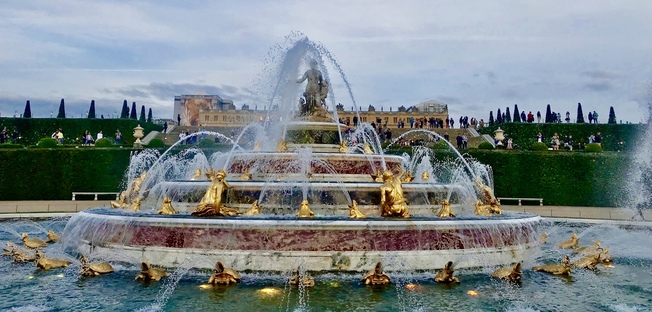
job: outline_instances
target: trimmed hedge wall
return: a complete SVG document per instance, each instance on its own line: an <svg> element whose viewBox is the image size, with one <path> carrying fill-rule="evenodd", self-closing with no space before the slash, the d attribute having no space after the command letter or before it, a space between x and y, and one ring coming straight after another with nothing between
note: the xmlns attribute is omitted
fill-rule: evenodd
<svg viewBox="0 0 652 312"><path fill-rule="evenodd" d="M537 133L542 132L546 145L551 146L551 141L554 133L559 133L562 144L566 135L572 135L574 144L574 149L578 149L579 144L588 144L588 138L591 134L595 135L599 132L601 133L602 145L604 151L630 151L637 147L637 142L640 131L644 131L646 125L632 124L582 124L570 123L566 124L538 123L505 123L483 128L478 131L482 134L488 134L493 137L495 130L499 127L505 131L505 135L513 138L513 143L521 149L529 149L536 140Z"/></svg>
<svg viewBox="0 0 652 312"><path fill-rule="evenodd" d="M81 138L85 130L90 131L94 139L99 131L103 131L104 137L113 140L117 129L120 130L123 136L122 144L131 145L135 140L133 137L133 128L139 124L145 129L145 133L152 131L162 131L162 126L151 123L130 119L99 119L77 118L0 118L0 129L7 127L10 137L13 130L16 130L22 138L19 143L25 145L35 145L40 139L45 137L49 138L55 130L61 128L64 135L64 144L81 144Z"/></svg>

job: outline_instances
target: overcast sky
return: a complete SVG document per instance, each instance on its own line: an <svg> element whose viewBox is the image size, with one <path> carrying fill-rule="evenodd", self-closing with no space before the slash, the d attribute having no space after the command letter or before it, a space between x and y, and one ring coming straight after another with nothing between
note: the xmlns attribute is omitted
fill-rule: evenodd
<svg viewBox="0 0 652 312"><path fill-rule="evenodd" d="M234 101L237 106L253 101L250 91L273 46L283 42L289 34L300 32L325 46L336 58L345 72L358 105L365 108L370 104L386 110L434 99L448 103L451 115L457 119L462 114L487 120L490 110L518 105L520 110L544 112L547 103L553 110L575 114L580 101L585 112L596 110L605 122L610 106L614 107L619 120L637 122L647 119L652 69L652 1L514 1L349 1L181 1L163 0L141 1L72 1L3 1L0 20L0 113L2 117L23 112L25 101L30 100L34 117L49 117L51 110L56 117L60 99L65 97L67 114L78 117L86 112L91 100L96 100L97 115L119 113L124 99L153 109L155 117L172 118L173 96L183 94L216 94ZM336 94L337 99L349 110L350 98Z"/></svg>

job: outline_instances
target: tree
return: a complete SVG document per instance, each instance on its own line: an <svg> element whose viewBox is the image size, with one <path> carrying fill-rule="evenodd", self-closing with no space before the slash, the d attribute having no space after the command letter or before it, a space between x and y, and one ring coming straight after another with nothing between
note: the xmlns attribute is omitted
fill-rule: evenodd
<svg viewBox="0 0 652 312"><path fill-rule="evenodd" d="M128 100L124 100L123 102L123 106L121 112L120 118L129 118L129 109L127 101Z"/></svg>
<svg viewBox="0 0 652 312"><path fill-rule="evenodd" d="M96 101L92 100L90 106L88 116L89 119L94 119L96 118L95 107L95 102Z"/></svg>
<svg viewBox="0 0 652 312"><path fill-rule="evenodd" d="M64 99L61 99L60 103L59 110L57 117L58 118L66 118L65 115L65 106Z"/></svg>
<svg viewBox="0 0 652 312"><path fill-rule="evenodd" d="M497 110L496 123L497 124L501 124L503 123L502 114L500 108Z"/></svg>
<svg viewBox="0 0 652 312"><path fill-rule="evenodd" d="M152 110L150 107L148 113L147 118L147 122L150 122L151 123L153 118L152 117Z"/></svg>
<svg viewBox="0 0 652 312"><path fill-rule="evenodd" d="M553 121L551 109L550 104L547 105L545 120L545 123L552 123Z"/></svg>
<svg viewBox="0 0 652 312"><path fill-rule="evenodd" d="M144 122L146 121L145 113L146 109L145 111L145 106L143 105L142 104L140 114L139 121Z"/></svg>
<svg viewBox="0 0 652 312"><path fill-rule="evenodd" d="M23 115L23 118L31 118L32 116L31 112L30 101L28 100L27 99Z"/></svg>
<svg viewBox="0 0 652 312"><path fill-rule="evenodd" d="M582 108L581 103L578 103L577 116L576 123L585 123Z"/></svg>
<svg viewBox="0 0 652 312"><path fill-rule="evenodd" d="M511 121L511 116L510 111L508 106L505 111L505 118L504 122L511 122L512 120Z"/></svg>
<svg viewBox="0 0 652 312"><path fill-rule="evenodd" d="M609 113L608 124L616 124L617 122L616 116L615 113L613 106L611 106L610 109Z"/></svg>
<svg viewBox="0 0 652 312"><path fill-rule="evenodd" d="M130 113L130 118L136 120L137 118L136 106L136 102L132 102L132 105Z"/></svg>
<svg viewBox="0 0 652 312"><path fill-rule="evenodd" d="M521 120L519 110L517 105L516 103L514 107L513 122L521 122Z"/></svg>
<svg viewBox="0 0 652 312"><path fill-rule="evenodd" d="M489 122L489 126L493 126L494 124L494 120L493 111L490 111Z"/></svg>

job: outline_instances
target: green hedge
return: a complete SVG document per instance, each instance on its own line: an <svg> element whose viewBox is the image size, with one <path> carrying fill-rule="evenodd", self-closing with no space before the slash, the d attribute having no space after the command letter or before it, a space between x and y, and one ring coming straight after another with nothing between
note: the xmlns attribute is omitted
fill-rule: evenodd
<svg viewBox="0 0 652 312"><path fill-rule="evenodd" d="M588 144L588 138L591 134L595 135L599 132L601 133L602 147L605 151L630 151L637 147L639 137L638 136L644 129L646 125L632 124L581 124L571 123L567 124L535 123L506 123L480 129L480 133L485 134L494 135L494 131L499 127L512 139L514 144L523 148L531 147L536 140L537 133L542 132L546 144L550 145L554 133L558 133L562 142L566 135L572 135L574 143L574 150L579 149L580 145Z"/></svg>
<svg viewBox="0 0 652 312"><path fill-rule="evenodd" d="M11 135L15 129L21 137L19 143L25 145L36 145L40 138L50 137L55 130L61 128L64 135L64 144L81 144L84 131L88 130L94 138L99 131L103 131L105 137L114 140L115 132L119 129L123 136L122 144L129 145L133 144L133 128L140 124L144 129L145 134L151 131L161 131L163 126L131 119L99 119L77 118L0 118L0 129L6 127Z"/></svg>

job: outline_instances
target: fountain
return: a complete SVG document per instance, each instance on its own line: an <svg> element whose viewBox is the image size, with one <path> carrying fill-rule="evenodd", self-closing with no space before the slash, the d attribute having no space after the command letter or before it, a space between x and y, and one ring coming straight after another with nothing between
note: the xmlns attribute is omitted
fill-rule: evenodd
<svg viewBox="0 0 652 312"><path fill-rule="evenodd" d="M516 212L502 213L492 193L491 169L459 154L456 161L433 164L434 156L425 149L416 149L413 157L383 154L378 137L370 126L364 123L348 135L344 135L345 126L337 122L337 109L332 116L327 109L329 99L334 108L334 94L324 61L333 60L323 47L303 38L286 53L271 96L267 122L246 127L234 142L230 152L210 154L197 148L180 152L167 151L161 155L145 151L134 156L129 170L126 191L114 207L123 209L99 208L80 212L70 219L64 233L66 250L72 254L101 255L106 259L173 267L183 264L195 268L214 268L215 258L237 271L290 271L302 264L310 271L367 272L382 260L386 270L426 270L443 267L451 260L457 268L506 265L525 260L538 250L538 229L541 217ZM301 76L301 69L306 63L309 67Z"/></svg>

